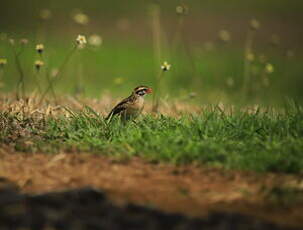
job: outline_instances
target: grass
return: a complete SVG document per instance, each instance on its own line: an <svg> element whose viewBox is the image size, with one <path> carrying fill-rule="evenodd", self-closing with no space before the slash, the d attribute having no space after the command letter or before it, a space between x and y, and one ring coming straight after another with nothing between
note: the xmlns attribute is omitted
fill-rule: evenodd
<svg viewBox="0 0 303 230"><path fill-rule="evenodd" d="M179 118L170 117L162 115L154 116L144 116L135 122L123 124L116 120L109 124L105 123L104 118L88 107L81 111L75 112L69 111L70 117L62 116L53 116L37 119L33 117L1 112L0 121L1 126L0 137L0 142L12 145L17 151L32 152L44 152L53 153L61 151L86 152L124 158L138 156L154 162L169 162L175 164L182 164L195 163L230 169L251 170L263 172L273 172L298 173L303 171L303 108L293 105L282 111L258 109L252 112L244 111L239 109L232 112L224 112L219 106L205 108L201 114L193 115L184 115Z"/></svg>
<svg viewBox="0 0 303 230"><path fill-rule="evenodd" d="M295 205L302 202L303 198L303 193L302 189L295 188L282 186L280 185L281 186L274 187L267 191L267 194L265 198L266 200L271 202L271 203L280 207L285 207L293 205Z"/></svg>

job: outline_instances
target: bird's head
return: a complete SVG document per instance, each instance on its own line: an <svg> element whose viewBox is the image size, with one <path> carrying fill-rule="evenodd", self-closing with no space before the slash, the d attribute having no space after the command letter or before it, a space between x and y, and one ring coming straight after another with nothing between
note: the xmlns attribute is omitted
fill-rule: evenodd
<svg viewBox="0 0 303 230"><path fill-rule="evenodd" d="M133 92L134 94L140 96L146 96L144 95L148 94L152 93L152 89L146 86L139 86L137 87L133 90Z"/></svg>

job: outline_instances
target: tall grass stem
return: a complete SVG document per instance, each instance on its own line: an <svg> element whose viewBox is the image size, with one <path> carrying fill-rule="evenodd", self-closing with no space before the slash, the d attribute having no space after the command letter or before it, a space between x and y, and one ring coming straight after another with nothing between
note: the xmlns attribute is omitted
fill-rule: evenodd
<svg viewBox="0 0 303 230"><path fill-rule="evenodd" d="M16 65L17 66L17 70L19 74L19 79L17 83L16 90L16 97L18 101L20 98L20 87L21 89L21 93L23 99L25 96L25 91L24 78L24 73L20 60L20 56L23 52L24 50L24 46L22 45L20 50L18 53L17 51L14 45L14 44L11 45L13 52L14 56Z"/></svg>
<svg viewBox="0 0 303 230"><path fill-rule="evenodd" d="M57 74L51 79L50 78L50 82L47 88L44 93L43 93L39 102L40 105L41 103L44 99L47 94L51 89L53 86L53 85L58 78L58 77L61 73L63 70L65 66L68 62L77 49L77 45L76 44L73 48L68 54L65 58L58 70Z"/></svg>
<svg viewBox="0 0 303 230"><path fill-rule="evenodd" d="M57 99L55 91L53 86L53 82L51 80L50 75L50 71L46 62L45 61L44 55L41 53L39 54L41 59L44 63L46 63L45 69L45 73L48 86L46 87L50 87L50 91L55 101L56 103L57 101ZM42 91L41 92L42 94Z"/></svg>
<svg viewBox="0 0 303 230"><path fill-rule="evenodd" d="M38 79L40 71L38 70L37 70L34 75L34 79L39 93L40 95L42 92L42 90Z"/></svg>
<svg viewBox="0 0 303 230"><path fill-rule="evenodd" d="M153 4L152 4L150 8L151 22L152 35L153 47L154 58L155 62L155 67L157 73L158 71L162 57L161 34L161 19L160 21L161 12L159 4L155 3ZM160 93L159 91L161 87L160 88L160 83L162 76L162 72L164 71L161 71L157 76L155 79L155 89L153 97L153 101L152 110L157 113L159 105L159 100L158 96Z"/></svg>
<svg viewBox="0 0 303 230"><path fill-rule="evenodd" d="M161 86L163 75L163 71L160 71L157 77L156 81L156 85L153 96L152 109L153 112L158 112L159 106L159 97L160 97L162 92L161 91L162 87Z"/></svg>
<svg viewBox="0 0 303 230"><path fill-rule="evenodd" d="M249 58L249 56L253 54L252 50L253 46L253 43L255 35L255 31L253 30L249 30L245 41L244 52L244 71L243 76L244 78L243 83L243 87L242 92L245 99L248 95L250 90L249 86L251 78L251 61Z"/></svg>

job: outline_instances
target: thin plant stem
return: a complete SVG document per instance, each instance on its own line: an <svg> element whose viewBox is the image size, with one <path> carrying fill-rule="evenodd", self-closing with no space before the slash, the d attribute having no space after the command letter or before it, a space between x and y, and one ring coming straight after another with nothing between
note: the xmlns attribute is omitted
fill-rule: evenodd
<svg viewBox="0 0 303 230"><path fill-rule="evenodd" d="M155 67L157 71L159 69L162 52L161 45L161 30L160 13L160 9L159 4L155 3L151 5L150 16L151 14L151 28L152 32L153 50L155 63ZM156 112L157 111L158 111L159 104L159 100L158 96L161 82L162 74L162 70L155 79L155 92L153 96L153 101L152 110Z"/></svg>
<svg viewBox="0 0 303 230"><path fill-rule="evenodd" d="M159 106L159 98L161 95L162 84L163 72L165 71L160 71L157 77L156 81L156 85L155 90L153 96L152 111L154 112L158 112Z"/></svg>
<svg viewBox="0 0 303 230"><path fill-rule="evenodd" d="M57 99L53 85L53 82L52 82L50 77L48 65L46 63L45 72L45 73L48 85L47 87L50 87L50 90L53 97L56 103L57 101ZM41 52L40 54L40 57L43 62L45 63L44 56ZM41 92L42 94L42 91Z"/></svg>
<svg viewBox="0 0 303 230"><path fill-rule="evenodd" d="M80 96L80 95L84 96L85 90L83 82L83 63L81 62L82 56L80 52L78 52L77 57L77 62L76 77L75 92L76 96Z"/></svg>
<svg viewBox="0 0 303 230"><path fill-rule="evenodd" d="M61 73L63 69L68 62L72 55L73 55L77 48L76 44L73 48L68 54L65 58L63 62L59 68L57 73L51 80L50 78L50 83L44 93L43 93L39 102L40 105L41 103L44 99L47 94L51 89L53 85L58 78L58 77Z"/></svg>
<svg viewBox="0 0 303 230"><path fill-rule="evenodd" d="M189 42L187 41L185 36L183 35L181 35L184 46L185 52L186 52L192 73L193 79L193 85L196 86L199 82L199 78L197 76L197 69L195 60L191 47L189 46Z"/></svg>
<svg viewBox="0 0 303 230"><path fill-rule="evenodd" d="M159 64L160 66L161 54L161 32L160 13L160 8L158 4L155 4L151 6L151 13L152 29L153 47L155 59L156 61L156 67L158 68Z"/></svg>
<svg viewBox="0 0 303 230"><path fill-rule="evenodd" d="M243 89L243 95L244 97L248 96L249 90L250 77L251 67L251 59L250 61L248 57L251 53L252 55L252 49L255 32L254 30L249 30L247 34L247 37L245 42L244 53L244 74Z"/></svg>
<svg viewBox="0 0 303 230"><path fill-rule="evenodd" d="M175 34L173 38L172 46L172 50L175 56L176 54L177 56L177 49L179 44L183 46L185 53L187 56L190 66L193 78L193 82L191 82L195 85L199 84L199 79L197 76L197 70L194 56L188 41L187 40L186 34L184 30L184 24L186 15L182 14L181 14L179 15L178 16L178 21L177 28Z"/></svg>
<svg viewBox="0 0 303 230"><path fill-rule="evenodd" d="M34 75L34 79L38 89L39 94L41 94L42 93L41 86L40 86L38 78L39 74L39 72L41 71L37 70Z"/></svg>
<svg viewBox="0 0 303 230"><path fill-rule="evenodd" d="M22 96L23 98L25 97L25 93L24 76L24 72L21 65L19 56L23 53L24 48L23 45L21 49L18 53L16 50L13 44L12 47L14 55L17 68L17 69L19 73L19 78L16 88L17 86L16 93L16 97L18 101L20 98L20 93L19 91L21 87Z"/></svg>
<svg viewBox="0 0 303 230"><path fill-rule="evenodd" d="M0 86L1 84L2 79L4 79L3 75L4 77L4 67L1 67L0 65ZM1 85L0 87L1 89Z"/></svg>
<svg viewBox="0 0 303 230"><path fill-rule="evenodd" d="M181 40L182 33L183 29L184 21L184 15L179 15L178 18L178 23L177 28L175 34L173 38L172 46L172 50L174 53L174 55L177 51L178 42L182 41Z"/></svg>
<svg viewBox="0 0 303 230"><path fill-rule="evenodd" d="M57 101L57 99L55 91L53 86L53 82L51 81L50 74L47 68L46 77L48 84L50 87L51 94L52 94L55 101L56 103Z"/></svg>

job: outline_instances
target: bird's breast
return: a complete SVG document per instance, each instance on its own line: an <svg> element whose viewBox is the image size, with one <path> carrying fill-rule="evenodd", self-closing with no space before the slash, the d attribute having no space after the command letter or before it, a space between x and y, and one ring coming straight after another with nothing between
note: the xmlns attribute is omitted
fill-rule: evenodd
<svg viewBox="0 0 303 230"><path fill-rule="evenodd" d="M130 105L127 109L128 111L126 112L131 113L136 113L141 112L142 108L143 110L144 104L144 99L140 97L131 104Z"/></svg>

